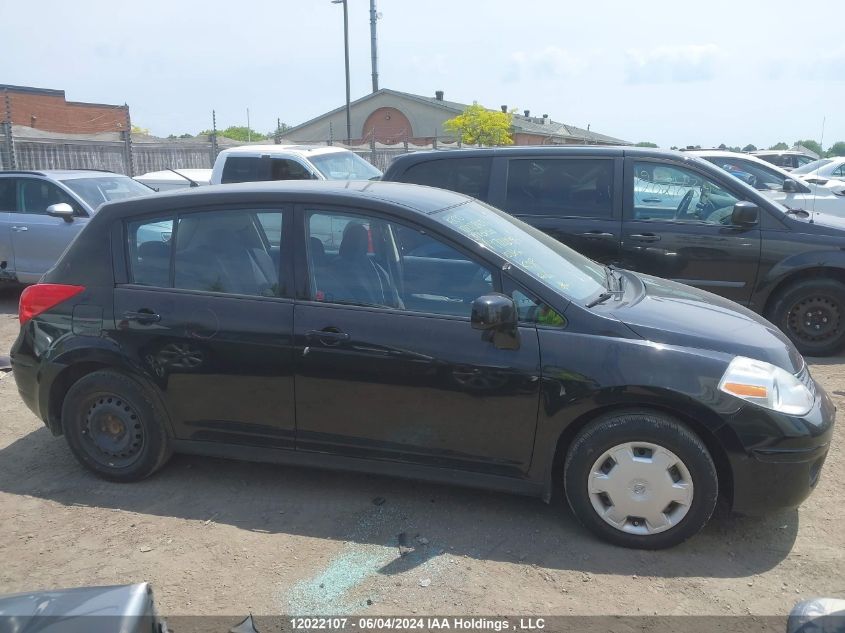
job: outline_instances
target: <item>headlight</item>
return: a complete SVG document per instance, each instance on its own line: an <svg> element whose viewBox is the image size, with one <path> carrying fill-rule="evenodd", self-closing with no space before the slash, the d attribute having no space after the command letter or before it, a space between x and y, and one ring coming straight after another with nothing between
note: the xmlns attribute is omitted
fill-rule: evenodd
<svg viewBox="0 0 845 633"><path fill-rule="evenodd" d="M733 359L719 383L719 390L768 409L791 415L803 416L812 409L814 402L814 395L798 378L784 370L769 363L739 356Z"/></svg>

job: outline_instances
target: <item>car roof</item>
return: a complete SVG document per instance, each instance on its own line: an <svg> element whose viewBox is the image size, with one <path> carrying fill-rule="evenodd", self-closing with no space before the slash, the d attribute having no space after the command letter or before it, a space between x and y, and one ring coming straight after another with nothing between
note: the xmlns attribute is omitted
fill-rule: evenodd
<svg viewBox="0 0 845 633"><path fill-rule="evenodd" d="M790 173L775 165L764 160L753 154L727 151L723 150L688 150L688 154L706 157L720 157L729 158L746 161L759 165L767 169L778 172L781 176L789 178L794 178Z"/></svg>
<svg viewBox="0 0 845 633"><path fill-rule="evenodd" d="M340 147L312 145L271 145L247 145L228 148L219 153L225 155L279 154L292 154L304 156L332 153L348 152L349 150Z"/></svg>
<svg viewBox="0 0 845 633"><path fill-rule="evenodd" d="M125 175L106 170L84 169L74 170L12 170L0 171L0 176L6 176L6 177L27 175L32 176L41 176L57 180L64 180L82 178L121 176Z"/></svg>
<svg viewBox="0 0 845 633"><path fill-rule="evenodd" d="M285 203L293 203L355 206L356 202L368 201L386 203L400 207L412 213L430 214L443 209L459 205L471 200L468 196L448 190L396 182L372 181L314 181L290 180L281 181L247 182L182 189L138 197L105 204L98 211L98 216L131 216L143 213L172 212L180 209L211 206L223 204L249 204L278 203L281 197Z"/></svg>
<svg viewBox="0 0 845 633"><path fill-rule="evenodd" d="M797 150L757 150L749 153L756 155L798 155L812 157L807 154L801 151Z"/></svg>

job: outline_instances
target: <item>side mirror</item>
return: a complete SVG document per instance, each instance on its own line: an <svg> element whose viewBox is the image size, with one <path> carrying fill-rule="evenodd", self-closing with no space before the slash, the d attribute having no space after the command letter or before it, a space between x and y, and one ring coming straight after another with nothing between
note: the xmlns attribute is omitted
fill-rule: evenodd
<svg viewBox="0 0 845 633"><path fill-rule="evenodd" d="M517 314L515 305L512 299L502 294L493 293L476 298L472 303L471 324L473 329L482 330L503 330L515 327L517 322Z"/></svg>
<svg viewBox="0 0 845 633"><path fill-rule="evenodd" d="M788 178L784 180L782 190L786 193L795 193L799 192L799 188L798 183L794 180Z"/></svg>
<svg viewBox="0 0 845 633"><path fill-rule="evenodd" d="M514 350L519 348L519 336L517 327L518 315L514 301L506 295L497 293L491 293L477 298L472 302L471 323L472 329L482 330L482 339L493 343L496 348Z"/></svg>
<svg viewBox="0 0 845 633"><path fill-rule="evenodd" d="M46 211L47 215L64 219L67 222L72 222L74 217L74 211L70 204L64 203L57 203L47 207Z"/></svg>
<svg viewBox="0 0 845 633"><path fill-rule="evenodd" d="M731 223L736 226L752 226L759 223L760 215L760 209L756 204L746 201L741 201L736 203L733 209L731 217Z"/></svg>

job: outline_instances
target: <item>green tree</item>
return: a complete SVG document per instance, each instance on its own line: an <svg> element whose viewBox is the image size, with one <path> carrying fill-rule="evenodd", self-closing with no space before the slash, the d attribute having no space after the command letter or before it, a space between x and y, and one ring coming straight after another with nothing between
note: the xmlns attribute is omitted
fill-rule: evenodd
<svg viewBox="0 0 845 633"><path fill-rule="evenodd" d="M635 147L654 148L660 147L656 144L652 142L639 142L635 144Z"/></svg>
<svg viewBox="0 0 845 633"><path fill-rule="evenodd" d="M771 150L780 151L789 149L789 146L784 142L779 142L774 145L773 145L767 149Z"/></svg>
<svg viewBox="0 0 845 633"><path fill-rule="evenodd" d="M827 152L827 156L831 157L838 156L845 156L845 141L840 141L835 143L829 148Z"/></svg>
<svg viewBox="0 0 845 633"><path fill-rule="evenodd" d="M491 111L475 102L463 111L463 113L442 123L445 132L458 136L464 144L493 146L508 145L513 143L511 134L512 114L499 111Z"/></svg>
<svg viewBox="0 0 845 633"><path fill-rule="evenodd" d="M756 149L758 148L754 145L752 144L748 144L742 148L743 153L744 152L750 152L758 150Z"/></svg>
<svg viewBox="0 0 845 633"><path fill-rule="evenodd" d="M825 156L821 146L817 141L808 139L806 140L800 140L795 142L795 145L800 145L810 150L820 156Z"/></svg>
<svg viewBox="0 0 845 633"><path fill-rule="evenodd" d="M234 140L244 142L250 141L266 140L268 136L245 126L231 126L225 129L217 131L218 137L225 137ZM197 134L207 136L212 134L212 130L203 130Z"/></svg>
<svg viewBox="0 0 845 633"><path fill-rule="evenodd" d="M131 127L131 133L136 134L149 135L151 131L147 128L143 128L137 125L133 124Z"/></svg>

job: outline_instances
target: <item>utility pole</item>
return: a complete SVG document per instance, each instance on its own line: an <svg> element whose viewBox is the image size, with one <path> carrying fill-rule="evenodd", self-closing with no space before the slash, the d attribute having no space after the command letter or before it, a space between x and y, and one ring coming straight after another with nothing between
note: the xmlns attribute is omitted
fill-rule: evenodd
<svg viewBox="0 0 845 633"><path fill-rule="evenodd" d="M348 11L347 0L332 0L333 4L343 4L344 32L345 60L346 94L346 144L350 145L351 133L350 95L349 48L348 25Z"/></svg>
<svg viewBox="0 0 845 633"><path fill-rule="evenodd" d="M372 91L376 93L379 89L378 84L378 64L377 41L377 21L379 18L376 7L376 0L370 0L370 19L371 41L371 53L372 75Z"/></svg>

